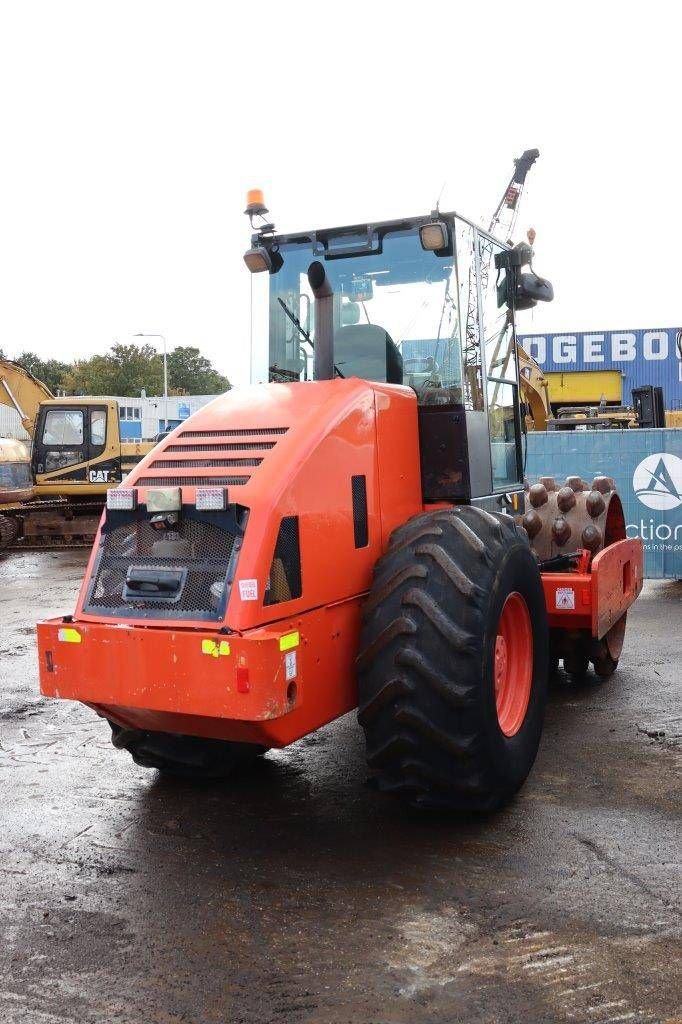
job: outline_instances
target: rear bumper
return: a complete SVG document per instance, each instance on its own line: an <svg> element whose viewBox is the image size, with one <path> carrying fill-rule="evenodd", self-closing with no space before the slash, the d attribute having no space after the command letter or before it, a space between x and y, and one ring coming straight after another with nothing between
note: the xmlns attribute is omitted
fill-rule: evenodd
<svg viewBox="0 0 682 1024"><path fill-rule="evenodd" d="M542 579L550 627L565 630L583 629L596 639L601 639L622 616L639 595L643 584L643 546L640 539L619 541L602 550L594 558L589 572L543 573Z"/></svg>
<svg viewBox="0 0 682 1024"><path fill-rule="evenodd" d="M355 599L240 634L221 634L214 631L98 622L51 620L38 624L41 693L47 696L77 700L94 707L98 712L122 725L283 746L356 706L356 690L353 662L358 640L360 601Z"/></svg>

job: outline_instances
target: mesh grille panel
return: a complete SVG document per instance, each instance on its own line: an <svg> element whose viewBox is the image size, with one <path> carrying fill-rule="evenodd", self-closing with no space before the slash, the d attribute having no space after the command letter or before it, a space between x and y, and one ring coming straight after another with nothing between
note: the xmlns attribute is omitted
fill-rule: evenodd
<svg viewBox="0 0 682 1024"><path fill-rule="evenodd" d="M169 469L189 467L192 468L210 468L231 467L242 468L259 466L262 461L261 458L219 458L215 459L161 459L153 461L150 465L150 469Z"/></svg>
<svg viewBox="0 0 682 1024"><path fill-rule="evenodd" d="M85 612L102 614L117 613L132 617L139 615L174 618L179 617L216 619L235 539L233 535L213 525L184 518L176 531L157 531L145 520L133 521L106 533L85 608ZM132 567L139 569L187 569L187 576L178 598L171 603L146 596L124 601L123 592L128 571ZM177 555L173 550L177 545Z"/></svg>
<svg viewBox="0 0 682 1024"><path fill-rule="evenodd" d="M275 441L264 441L262 442L246 442L191 444L172 444L168 445L164 448L164 452L185 453L216 451L238 451L261 450L268 450L274 447L276 443Z"/></svg>
<svg viewBox="0 0 682 1024"><path fill-rule="evenodd" d="M219 430L185 430L181 431L179 436L183 437L202 438L240 436L275 435L285 434L289 427L274 427L272 428L246 428Z"/></svg>
<svg viewBox="0 0 682 1024"><path fill-rule="evenodd" d="M281 522L269 575L269 585L265 593L264 604L271 605L300 597L302 590L298 516L284 517Z"/></svg>
<svg viewBox="0 0 682 1024"><path fill-rule="evenodd" d="M185 485L183 486L219 485L242 485L248 482L251 476L227 476L215 475L197 476L184 475L180 476L144 477L135 480L135 486L140 487Z"/></svg>

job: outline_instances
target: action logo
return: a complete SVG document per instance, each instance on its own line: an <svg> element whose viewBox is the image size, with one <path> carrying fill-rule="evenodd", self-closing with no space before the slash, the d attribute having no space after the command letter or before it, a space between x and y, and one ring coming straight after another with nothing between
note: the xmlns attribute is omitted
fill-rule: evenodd
<svg viewBox="0 0 682 1024"><path fill-rule="evenodd" d="M640 501L649 508L660 511L674 509L682 504L682 459L674 455L666 453L657 453L647 457L638 464L633 475L633 488Z"/></svg>

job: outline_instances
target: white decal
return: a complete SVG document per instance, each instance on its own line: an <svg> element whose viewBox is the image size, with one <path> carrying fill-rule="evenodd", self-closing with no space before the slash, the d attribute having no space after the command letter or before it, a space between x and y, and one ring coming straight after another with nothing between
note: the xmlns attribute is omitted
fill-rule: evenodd
<svg viewBox="0 0 682 1024"><path fill-rule="evenodd" d="M258 600L258 581L254 579L239 580L239 587L240 597L242 601L254 601Z"/></svg>
<svg viewBox="0 0 682 1024"><path fill-rule="evenodd" d="M640 333L629 331L595 334L586 333L577 335L559 334L552 336L521 336L520 341L527 353L542 367L547 361L559 365L575 366L593 363L626 363L635 361L638 357L648 362L671 360L674 356L679 363L680 377L682 382L682 328L673 337L665 330L644 331Z"/></svg>
<svg viewBox="0 0 682 1024"><path fill-rule="evenodd" d="M575 609L575 592L573 588L569 587L559 587L555 593L555 607L558 609Z"/></svg>
<svg viewBox="0 0 682 1024"><path fill-rule="evenodd" d="M674 509L682 504L682 459L669 453L658 453L648 456L639 463L634 472L632 481L635 494L642 503L650 508L661 511Z"/></svg>
<svg viewBox="0 0 682 1024"><path fill-rule="evenodd" d="M553 356L554 362L558 364L576 363L576 340L575 336L561 336L553 338Z"/></svg>
<svg viewBox="0 0 682 1024"><path fill-rule="evenodd" d="M633 361L636 357L636 334L629 332L615 333L611 335L611 355L612 361Z"/></svg>
<svg viewBox="0 0 682 1024"><path fill-rule="evenodd" d="M645 332L643 338L643 347L645 360L665 360L668 355L668 338L666 332L656 331Z"/></svg>
<svg viewBox="0 0 682 1024"><path fill-rule="evenodd" d="M544 364L547 353L547 349L546 338L542 336L523 339L523 346L526 352L540 364Z"/></svg>
<svg viewBox="0 0 682 1024"><path fill-rule="evenodd" d="M585 335L583 341L583 362L604 362L603 348L604 340L604 335L597 334L595 335Z"/></svg>
<svg viewBox="0 0 682 1024"><path fill-rule="evenodd" d="M291 651L285 655L285 671L286 681L288 682L296 678L297 672L297 655L296 651Z"/></svg>
<svg viewBox="0 0 682 1024"><path fill-rule="evenodd" d="M109 482L109 478L110 470L89 470L89 482L96 483L105 483Z"/></svg>

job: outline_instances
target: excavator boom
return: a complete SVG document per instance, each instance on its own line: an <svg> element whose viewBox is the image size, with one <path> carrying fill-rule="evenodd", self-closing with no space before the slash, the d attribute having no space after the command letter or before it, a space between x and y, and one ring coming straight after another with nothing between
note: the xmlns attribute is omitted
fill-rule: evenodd
<svg viewBox="0 0 682 1024"><path fill-rule="evenodd" d="M518 343L516 348L519 371L519 380L522 397L529 409L533 430L547 430L547 421L553 418L548 391L548 383L537 363Z"/></svg>
<svg viewBox="0 0 682 1024"><path fill-rule="evenodd" d="M33 436L36 419L41 402L55 398L49 388L21 365L9 360L0 360L0 403L14 409L19 416L23 427L29 435Z"/></svg>

